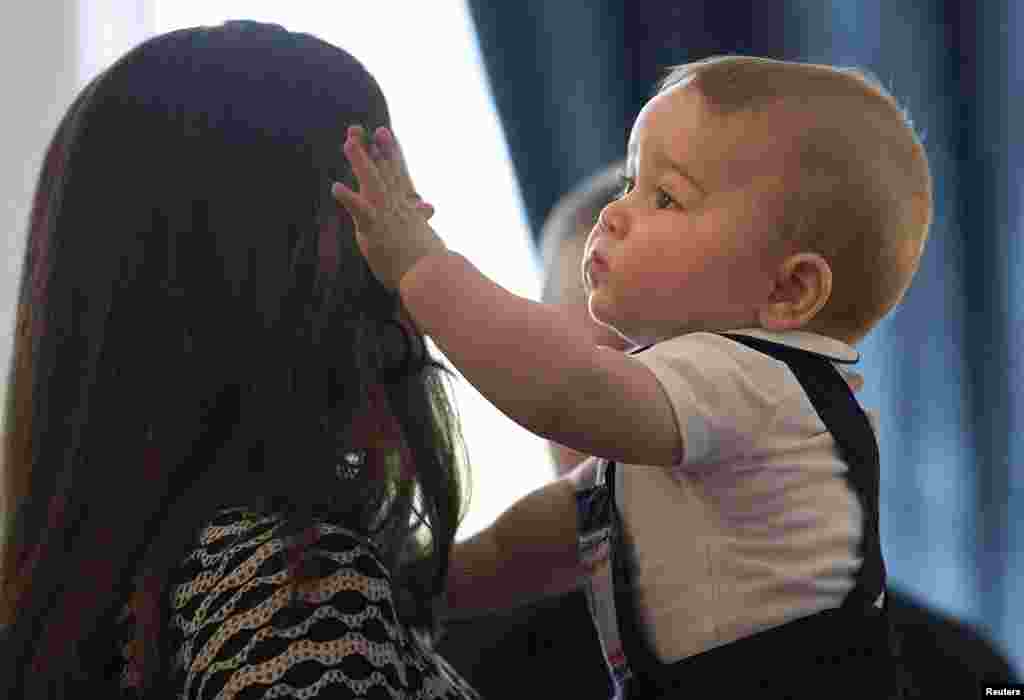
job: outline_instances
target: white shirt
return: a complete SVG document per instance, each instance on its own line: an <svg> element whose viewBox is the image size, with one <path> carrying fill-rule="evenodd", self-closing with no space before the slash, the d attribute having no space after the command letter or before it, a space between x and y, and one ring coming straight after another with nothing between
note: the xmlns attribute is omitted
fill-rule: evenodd
<svg viewBox="0 0 1024 700"><path fill-rule="evenodd" d="M861 533L861 504L842 476L848 467L838 455L833 440L795 377L784 363L717 334L698 332L663 341L631 357L651 368L670 400L684 444L684 461L674 468L624 464L616 470L616 504L622 517L629 559L634 566L637 606L650 647L665 664L816 612L838 606L853 587L860 560L856 553ZM733 331L823 354L835 360L856 361L858 352L844 343L808 332Z"/></svg>

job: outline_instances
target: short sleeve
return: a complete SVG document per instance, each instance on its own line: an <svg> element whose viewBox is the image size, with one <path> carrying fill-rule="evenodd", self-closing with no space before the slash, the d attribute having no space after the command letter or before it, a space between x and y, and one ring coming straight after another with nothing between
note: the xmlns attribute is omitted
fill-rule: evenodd
<svg viewBox="0 0 1024 700"><path fill-rule="evenodd" d="M658 343L631 357L652 370L669 399L684 446L683 468L701 465L711 465L750 454L759 439L775 420L779 405L797 388L784 364L715 334L707 333L692 333Z"/></svg>
<svg viewBox="0 0 1024 700"><path fill-rule="evenodd" d="M217 522L204 530L199 547L186 559L184 580L171 590L172 625L180 643L175 660L178 697L188 700L275 698L279 697L336 698L475 698L472 690L442 661L412 636L397 619L389 574L372 543L358 535L329 524L320 524L320 538L311 550L320 579L304 588L303 602L290 607L283 539L276 535L281 523L273 518L236 514L234 518Z"/></svg>

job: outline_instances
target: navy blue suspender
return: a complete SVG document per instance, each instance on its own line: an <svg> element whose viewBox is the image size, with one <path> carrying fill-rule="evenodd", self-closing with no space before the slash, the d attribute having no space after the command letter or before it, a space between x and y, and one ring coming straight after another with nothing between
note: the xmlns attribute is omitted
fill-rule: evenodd
<svg viewBox="0 0 1024 700"><path fill-rule="evenodd" d="M617 696L629 700L684 697L691 691L702 691L707 684L721 689L724 697L752 691L765 698L812 698L834 693L886 699L902 697L902 675L896 662L897 646L889 619L885 594L885 568L879 540L879 459L877 443L871 425L848 386L828 357L749 336L720 334L786 363L805 391L848 466L845 478L860 500L863 513L862 564L850 593L840 607L811 615L670 664L662 664L648 646L640 630L614 492L616 463L604 462L598 470L595 484L579 493L581 520L581 554L597 559L611 547L607 570L592 577L587 593L617 691Z"/></svg>

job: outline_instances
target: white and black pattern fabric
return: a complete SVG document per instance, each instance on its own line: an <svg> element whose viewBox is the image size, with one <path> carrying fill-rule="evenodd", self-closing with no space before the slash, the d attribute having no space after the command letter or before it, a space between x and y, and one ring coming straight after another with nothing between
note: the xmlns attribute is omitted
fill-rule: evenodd
<svg viewBox="0 0 1024 700"><path fill-rule="evenodd" d="M240 700L280 698L336 698L460 700L480 697L441 657L412 635L397 618L390 577L372 541L344 528L328 523L319 524L319 538L311 550L320 579L307 590L300 608L288 605L290 596L280 516L256 514L241 508L223 509L201 532L198 543L175 573L169 587L170 619L166 629L174 652L172 677L176 694L182 700ZM135 623L128 608L121 617L124 656L129 657ZM135 697L137 682L126 662L120 682L126 698Z"/></svg>

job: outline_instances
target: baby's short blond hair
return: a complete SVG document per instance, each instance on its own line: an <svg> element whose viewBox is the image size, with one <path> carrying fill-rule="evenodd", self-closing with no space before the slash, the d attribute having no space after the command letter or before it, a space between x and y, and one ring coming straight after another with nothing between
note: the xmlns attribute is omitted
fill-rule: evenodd
<svg viewBox="0 0 1024 700"><path fill-rule="evenodd" d="M866 70L744 56L728 55L671 67L657 89L661 93L686 80L700 92L710 113L725 117L780 107L789 114L807 115L806 127L796 133L793 168L787 173L781 218L775 232L779 241L823 255L833 270L833 283L830 298L806 329L853 341L859 340L900 301L913 278L927 238L932 216L932 184L926 152L907 114L883 85Z"/></svg>

